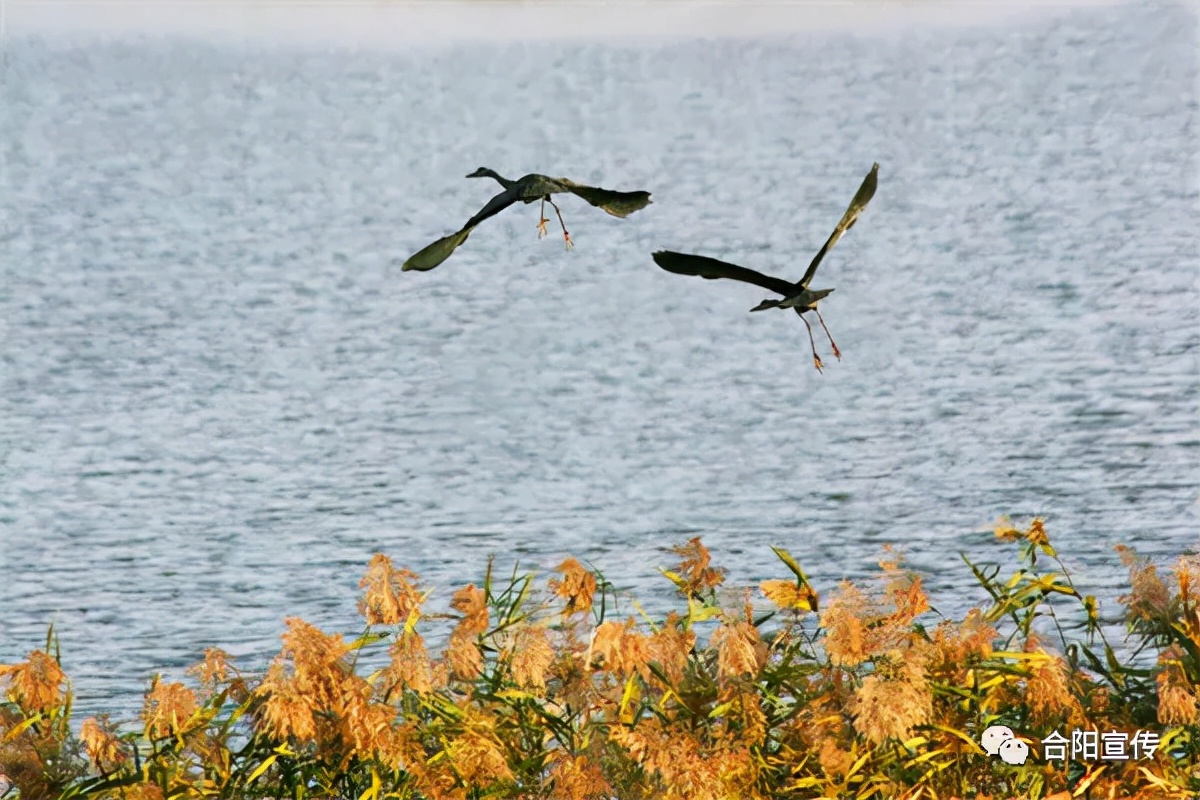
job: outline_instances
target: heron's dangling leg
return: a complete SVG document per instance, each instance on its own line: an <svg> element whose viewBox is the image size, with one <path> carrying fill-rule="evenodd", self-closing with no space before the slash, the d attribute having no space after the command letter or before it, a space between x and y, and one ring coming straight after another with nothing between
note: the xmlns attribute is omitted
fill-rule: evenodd
<svg viewBox="0 0 1200 800"><path fill-rule="evenodd" d="M827 327L818 309L814 308L813 310L816 311L818 318L828 337L831 343L832 349L835 356L840 362L840 352Z"/></svg>
<svg viewBox="0 0 1200 800"><path fill-rule="evenodd" d="M537 228L538 232L538 239L543 238L547 233L546 225L549 221L544 215L544 210L545 202L547 198L543 195L540 208L540 217Z"/></svg>
<svg viewBox="0 0 1200 800"><path fill-rule="evenodd" d="M811 326L802 314L801 316L802 320L806 326L810 339L810 344L812 349L814 364L819 373L823 371L823 365L815 349L815 342L811 328Z"/></svg>
<svg viewBox="0 0 1200 800"><path fill-rule="evenodd" d="M548 200L554 209L560 221L566 245L566 249L570 250L573 246L573 243L566 228L560 210L551 197L547 196L544 198Z"/></svg>

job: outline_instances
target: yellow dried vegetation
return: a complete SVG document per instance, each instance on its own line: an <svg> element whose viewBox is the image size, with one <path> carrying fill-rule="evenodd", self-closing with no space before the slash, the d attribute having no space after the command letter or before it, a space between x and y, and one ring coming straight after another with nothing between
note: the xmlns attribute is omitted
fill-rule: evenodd
<svg viewBox="0 0 1200 800"><path fill-rule="evenodd" d="M887 552L874 579L818 589L788 552L775 548L786 575L735 588L698 537L672 550L676 561L665 569L684 606L654 620L631 603L632 616L601 575L568 558L545 584L516 570L504 581L492 573L447 595L450 613L428 612L419 577L377 554L366 568L359 607L367 629L352 640L289 617L279 654L258 673L238 668L226 653L211 648L186 682L152 680L139 719L120 726L101 716L70 728L72 692L52 638L17 664L0 665L0 772L20 790L19 798L318 798L465 800L492 798L576 800L763 800L779 798L1140 798L1200 798L1200 559L1188 555L1168 568L1121 549L1131 580L1124 604L1128 637L1114 649L1095 598L1079 593L1039 519L1021 527L1002 519L996 537L1017 552L1015 569L1000 580L1001 567L964 560L980 588L981 604L954 620L933 612L921 580ZM1156 736L1153 751L1120 761L1081 753L1056 761L1044 741L1076 732ZM1024 764L987 755L980 737L992 725L1008 726L1031 752Z"/></svg>

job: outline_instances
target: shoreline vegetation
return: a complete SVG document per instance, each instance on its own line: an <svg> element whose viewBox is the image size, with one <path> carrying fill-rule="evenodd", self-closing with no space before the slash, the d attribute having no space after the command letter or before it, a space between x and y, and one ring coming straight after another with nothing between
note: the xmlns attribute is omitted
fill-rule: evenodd
<svg viewBox="0 0 1200 800"><path fill-rule="evenodd" d="M1194 798L1200 795L1200 556L1182 556L1167 572L1119 547L1130 574L1130 592L1122 597L1133 665L1122 663L1105 635L1096 599L1078 592L1039 519L1022 530L1002 519L995 532L1019 552L1019 568L1003 579L1000 567L963 560L992 603L951 621L931 610L920 580L888 555L874 581L842 584L822 597L790 554L776 547L783 577L733 591L698 537L673 549L679 563L663 573L677 589L678 608L661 618L615 613L615 594L601 573L568 558L547 581L516 572L457 589L448 615L423 610L431 591L381 553L373 558L360 584L365 631L348 639L289 617L281 651L263 672L241 671L224 652L211 648L186 683L152 680L136 730L123 730L102 714L72 730L72 692L53 635L23 662L0 666L0 772L21 800L52 798L307 798L468 800L502 798L711 800L773 798ZM1070 757L1051 761L1048 739L1081 731L1118 736L1152 732L1156 747L1137 758ZM1023 765L988 755L980 745L984 730L1007 725L1030 751ZM446 639L438 653L425 645L428 634Z"/></svg>

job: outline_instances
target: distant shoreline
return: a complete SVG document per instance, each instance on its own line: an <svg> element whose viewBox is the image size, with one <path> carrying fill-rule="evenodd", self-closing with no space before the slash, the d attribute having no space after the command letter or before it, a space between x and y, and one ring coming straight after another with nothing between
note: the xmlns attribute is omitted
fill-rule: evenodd
<svg viewBox="0 0 1200 800"><path fill-rule="evenodd" d="M598 2L594 0L419 0L411 2L264 2L232 0L225 2L190 2L143 0L0 0L0 29L7 38L33 36L67 40L137 36L179 36L246 43L352 46L388 49L469 41L608 40L627 41L780 36L820 30L878 33L916 27L996 24L1081 7L1121 5L1120 0L1057 0L1051 4L1022 0L917 0L911 3L894 0L791 1L773 0L754 2L667 0Z"/></svg>

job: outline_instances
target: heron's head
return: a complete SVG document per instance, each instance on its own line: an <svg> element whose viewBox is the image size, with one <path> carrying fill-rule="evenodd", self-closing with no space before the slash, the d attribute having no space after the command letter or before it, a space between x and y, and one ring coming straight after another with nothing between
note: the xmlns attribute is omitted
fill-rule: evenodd
<svg viewBox="0 0 1200 800"><path fill-rule="evenodd" d="M490 177L493 173L489 168L481 167L464 177L473 178Z"/></svg>
<svg viewBox="0 0 1200 800"><path fill-rule="evenodd" d="M771 308L780 307L781 301L773 299L765 299L749 311L755 312Z"/></svg>

